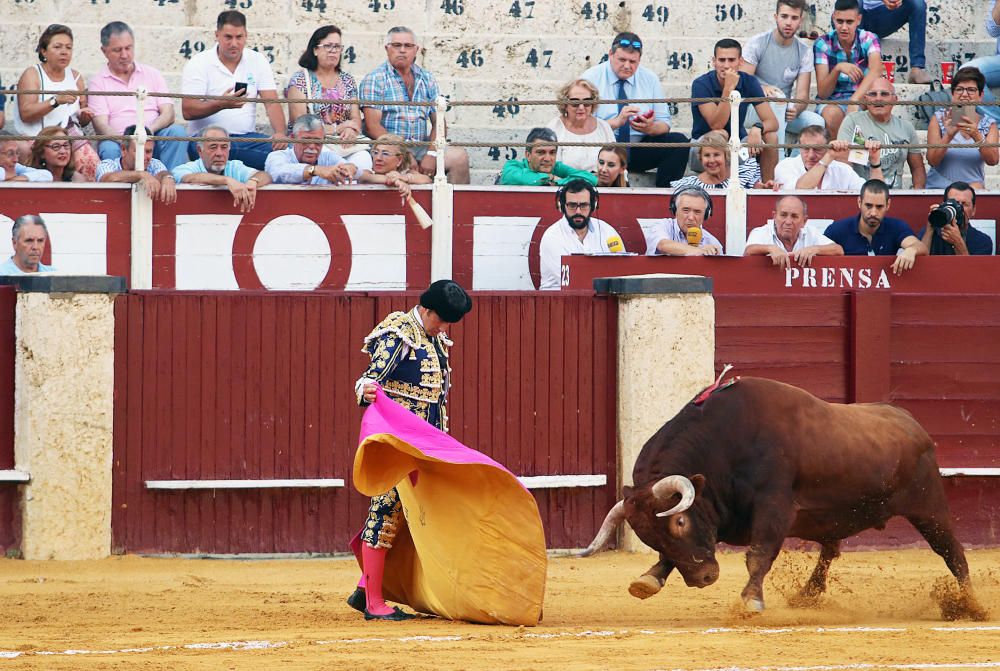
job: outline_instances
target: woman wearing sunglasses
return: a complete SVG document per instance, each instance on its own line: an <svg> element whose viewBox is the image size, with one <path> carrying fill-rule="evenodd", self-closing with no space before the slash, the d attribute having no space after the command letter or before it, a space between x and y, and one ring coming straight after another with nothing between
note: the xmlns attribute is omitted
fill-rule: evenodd
<svg viewBox="0 0 1000 671"><path fill-rule="evenodd" d="M615 143L615 135L608 122L595 116L595 101L599 99L598 89L586 79L578 79L563 86L558 92L557 96L560 101L558 105L559 115L547 125L556 133L557 142ZM556 160L579 170L596 172L600 146L587 147L559 146Z"/></svg>
<svg viewBox="0 0 1000 671"><path fill-rule="evenodd" d="M89 181L84 174L76 170L74 149L71 141L65 130L59 126L49 126L42 129L37 135L32 145L29 166L34 168L46 170L52 174L54 182L85 182Z"/></svg>
<svg viewBox="0 0 1000 671"><path fill-rule="evenodd" d="M372 146L371 153L373 164L371 169L362 171L359 175L358 182L364 184L379 184L397 188L403 202L410 194L410 184L428 184L432 182L432 178L417 170L415 158L408 148L401 144L404 140L400 136L392 134L383 134Z"/></svg>

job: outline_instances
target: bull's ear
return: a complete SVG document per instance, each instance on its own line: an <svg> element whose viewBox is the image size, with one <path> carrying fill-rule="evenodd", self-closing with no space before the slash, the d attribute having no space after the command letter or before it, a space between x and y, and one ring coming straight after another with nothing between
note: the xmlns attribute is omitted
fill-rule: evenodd
<svg viewBox="0 0 1000 671"><path fill-rule="evenodd" d="M705 476L701 474L696 474L692 476L691 475L690 480L693 485L695 489L695 493L696 497L700 497L706 482Z"/></svg>
<svg viewBox="0 0 1000 671"><path fill-rule="evenodd" d="M622 498L625 499L629 498L632 496L634 489L632 486L624 485L622 488Z"/></svg>

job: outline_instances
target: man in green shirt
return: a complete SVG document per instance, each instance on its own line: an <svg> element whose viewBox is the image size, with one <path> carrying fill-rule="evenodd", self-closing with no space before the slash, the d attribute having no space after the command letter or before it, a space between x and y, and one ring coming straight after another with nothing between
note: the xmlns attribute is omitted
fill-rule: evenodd
<svg viewBox="0 0 1000 671"><path fill-rule="evenodd" d="M498 183L502 185L537 186L562 185L574 179L582 179L596 186L597 182L596 175L586 171L578 170L556 160L557 148L554 144L557 140L555 132L549 128L537 127L529 132L526 140L527 148L525 154L526 158L519 160L509 160L505 163Z"/></svg>

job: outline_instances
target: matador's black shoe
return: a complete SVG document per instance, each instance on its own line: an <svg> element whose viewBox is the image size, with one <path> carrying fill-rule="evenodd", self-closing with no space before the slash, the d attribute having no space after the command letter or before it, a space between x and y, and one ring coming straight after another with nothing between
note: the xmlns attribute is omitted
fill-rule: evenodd
<svg viewBox="0 0 1000 671"><path fill-rule="evenodd" d="M365 609L364 614L365 620L376 620L399 621L403 621L416 618L416 615L404 612L398 607L394 605L392 613L384 615L376 615L369 612Z"/></svg>
<svg viewBox="0 0 1000 671"><path fill-rule="evenodd" d="M346 603L352 608L363 613L366 611L366 597L365 590L358 586L355 591L347 598Z"/></svg>

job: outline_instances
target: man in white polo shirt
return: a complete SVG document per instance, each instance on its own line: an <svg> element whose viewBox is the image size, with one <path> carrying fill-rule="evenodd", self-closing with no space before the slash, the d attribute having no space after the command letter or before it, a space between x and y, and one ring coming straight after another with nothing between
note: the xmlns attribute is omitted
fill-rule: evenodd
<svg viewBox="0 0 1000 671"><path fill-rule="evenodd" d="M182 113L189 122L187 128L193 136L209 125L221 126L229 132L231 139L256 138L267 139L267 135L256 132L256 104L245 102L245 98L277 99L277 92L272 70L265 56L247 47L246 17L240 11L223 11L217 18L216 43L213 47L193 57L183 70L181 91L185 94L198 94L230 96L229 100L208 100L185 98L182 102ZM268 142L233 142L230 158L262 171L267 157L271 151L286 147L284 132L286 125L283 107L277 102L267 102L264 106L273 131ZM193 144L187 149L191 160L199 158Z"/></svg>
<svg viewBox="0 0 1000 671"><path fill-rule="evenodd" d="M743 256L765 255L770 257L773 265L785 268L791 267L793 261L800 266L810 266L813 256L844 256L843 248L818 231L807 226L807 207L804 201L796 196L789 195L778 200L772 215L774 221L751 230L747 240Z"/></svg>
<svg viewBox="0 0 1000 671"><path fill-rule="evenodd" d="M776 165L774 176L781 189L812 189L830 191L854 191L860 188L865 180L856 174L852 167L847 163L850 142L836 140L830 143L828 129L818 126L808 126L800 132L799 141L802 145L820 145L831 144L829 149L823 147L813 148L801 147L799 155L784 159ZM883 175L880 160L881 144L873 140L866 140L865 145L870 173L873 179L882 179Z"/></svg>

